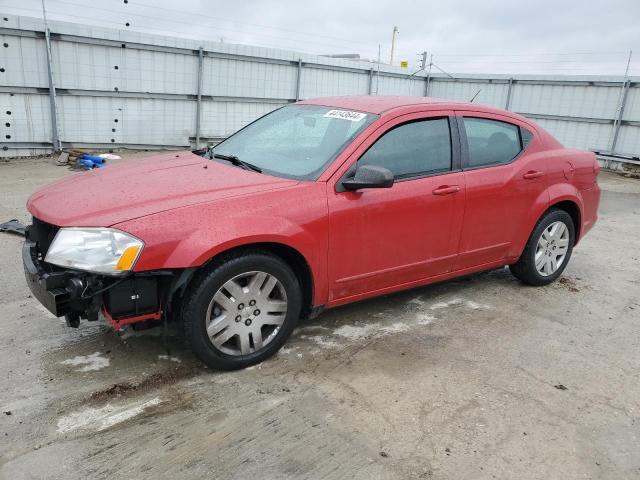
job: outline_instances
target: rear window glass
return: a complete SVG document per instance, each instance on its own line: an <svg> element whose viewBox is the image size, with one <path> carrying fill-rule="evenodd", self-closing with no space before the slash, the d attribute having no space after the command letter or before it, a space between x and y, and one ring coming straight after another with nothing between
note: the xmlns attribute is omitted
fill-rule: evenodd
<svg viewBox="0 0 640 480"><path fill-rule="evenodd" d="M467 138L469 158L469 166L473 167L502 164L507 163L514 159L522 150L522 146L519 127L509 123L493 120L469 117L463 119Z"/></svg>

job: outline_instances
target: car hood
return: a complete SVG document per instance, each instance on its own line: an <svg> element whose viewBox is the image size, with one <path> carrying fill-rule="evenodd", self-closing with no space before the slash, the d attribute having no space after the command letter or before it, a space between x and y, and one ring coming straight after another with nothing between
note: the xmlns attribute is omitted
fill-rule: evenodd
<svg viewBox="0 0 640 480"><path fill-rule="evenodd" d="M38 190L28 199L27 208L34 217L57 226L109 226L125 221L159 212L195 204L209 202L224 198L295 185L296 181L269 176L203 158L190 152L179 152L154 156L141 160L133 160L117 165L109 165L104 168L71 175Z"/></svg>

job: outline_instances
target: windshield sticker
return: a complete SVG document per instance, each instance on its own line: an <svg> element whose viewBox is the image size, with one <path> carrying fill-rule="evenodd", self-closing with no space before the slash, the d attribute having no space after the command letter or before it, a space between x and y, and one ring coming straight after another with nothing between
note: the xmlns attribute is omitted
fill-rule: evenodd
<svg viewBox="0 0 640 480"><path fill-rule="evenodd" d="M360 121L366 117L366 114L358 112L342 110L331 110L324 114L324 117L341 119L356 122Z"/></svg>

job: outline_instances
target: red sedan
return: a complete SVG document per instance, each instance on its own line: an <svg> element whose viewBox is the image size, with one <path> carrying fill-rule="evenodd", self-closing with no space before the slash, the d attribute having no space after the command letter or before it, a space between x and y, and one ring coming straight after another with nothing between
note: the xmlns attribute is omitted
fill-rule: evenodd
<svg viewBox="0 0 640 480"><path fill-rule="evenodd" d="M26 278L35 296L56 316L65 316L69 325L78 326L80 319L95 320L102 314L117 328L125 324L177 320L181 323L196 355L211 367L229 369L256 364L278 351L301 318L319 313L322 309L472 273L508 265L515 276L529 285L546 285L559 277L569 261L574 246L596 222L600 191L596 180L599 170L594 154L566 148L532 121L510 112L477 105L426 98L369 96L310 99L272 111L207 151L172 153L68 177L34 193L26 205L33 216L23 251Z"/></svg>

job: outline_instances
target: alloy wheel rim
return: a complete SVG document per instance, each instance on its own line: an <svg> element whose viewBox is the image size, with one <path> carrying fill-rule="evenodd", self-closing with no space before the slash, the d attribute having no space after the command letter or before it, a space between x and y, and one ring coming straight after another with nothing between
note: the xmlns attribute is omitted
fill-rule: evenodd
<svg viewBox="0 0 640 480"><path fill-rule="evenodd" d="M561 221L557 221L552 223L544 229L536 245L535 258L535 267L537 272L542 276L546 277L551 275L558 271L565 261L569 246L570 237L567 225Z"/></svg>
<svg viewBox="0 0 640 480"><path fill-rule="evenodd" d="M273 275L260 271L251 271L236 276L224 283L212 297L206 313L206 332L214 348L228 355L241 356L252 354L264 348L274 340L283 325L287 311L287 301L286 292L281 282Z"/></svg>

